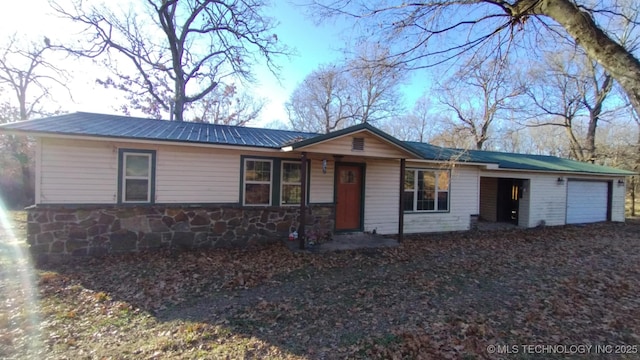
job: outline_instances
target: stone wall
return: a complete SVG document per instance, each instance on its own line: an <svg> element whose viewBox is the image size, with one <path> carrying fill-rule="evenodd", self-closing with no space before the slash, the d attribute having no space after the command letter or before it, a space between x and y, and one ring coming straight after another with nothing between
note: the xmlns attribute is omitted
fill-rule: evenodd
<svg viewBox="0 0 640 360"><path fill-rule="evenodd" d="M140 207L93 207L89 208L35 207L28 210L28 241L33 256L62 255L82 256L86 255L97 256L109 253L130 252L161 248L190 249L220 247L241 247L278 241L287 239L289 234L298 228L299 207L276 207L258 208L231 206L225 207L194 207L142 206ZM315 234L332 233L334 225L334 209L332 205L311 205L307 217L307 230Z"/></svg>

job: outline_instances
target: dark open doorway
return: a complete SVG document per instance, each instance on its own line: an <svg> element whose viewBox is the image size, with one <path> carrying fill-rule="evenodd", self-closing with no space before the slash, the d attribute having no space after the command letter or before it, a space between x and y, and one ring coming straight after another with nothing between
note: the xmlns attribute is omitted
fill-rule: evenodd
<svg viewBox="0 0 640 360"><path fill-rule="evenodd" d="M519 209L519 203L522 196L523 180L519 179L510 179L500 178L498 181L497 204L497 222L508 222L518 225Z"/></svg>

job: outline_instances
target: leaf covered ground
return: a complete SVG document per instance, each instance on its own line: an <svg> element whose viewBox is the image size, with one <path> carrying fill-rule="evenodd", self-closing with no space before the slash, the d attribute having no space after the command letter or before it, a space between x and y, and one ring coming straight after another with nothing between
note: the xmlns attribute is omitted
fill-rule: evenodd
<svg viewBox="0 0 640 360"><path fill-rule="evenodd" d="M69 264L47 264L36 266L18 257L21 242L10 242L5 231L0 256L0 358L79 359L142 359L253 358L298 359L372 358L420 359L441 358L492 359L567 358L567 354L525 354L521 345L628 345L626 354L595 354L592 347L590 358L639 358L640 330L640 222L630 220L626 223L432 235L410 238L397 248L322 254L292 253L283 245L244 250L218 250L178 253L160 252L82 260ZM16 238L24 237L24 216L14 212ZM510 346L510 354L488 353L487 346Z"/></svg>

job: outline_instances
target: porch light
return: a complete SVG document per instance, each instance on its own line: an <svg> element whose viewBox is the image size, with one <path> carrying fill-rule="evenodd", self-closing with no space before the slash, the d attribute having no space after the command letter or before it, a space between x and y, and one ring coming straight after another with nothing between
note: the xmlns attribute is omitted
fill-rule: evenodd
<svg viewBox="0 0 640 360"><path fill-rule="evenodd" d="M624 186L625 183L624 180L620 179L618 181L618 186Z"/></svg>
<svg viewBox="0 0 640 360"><path fill-rule="evenodd" d="M281 150L285 152L288 152L293 151L293 147L291 146L285 146L287 147L283 147Z"/></svg>
<svg viewBox="0 0 640 360"><path fill-rule="evenodd" d="M560 177L558 177L557 182L558 185L564 184L564 178Z"/></svg>

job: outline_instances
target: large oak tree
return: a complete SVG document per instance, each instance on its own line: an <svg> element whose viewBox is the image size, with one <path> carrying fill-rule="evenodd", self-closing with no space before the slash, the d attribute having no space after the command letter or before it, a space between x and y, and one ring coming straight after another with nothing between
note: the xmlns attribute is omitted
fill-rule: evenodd
<svg viewBox="0 0 640 360"><path fill-rule="evenodd" d="M286 53L286 49L278 41L277 35L273 33L274 21L262 13L268 2L261 0L151 0L135 2L129 9L118 11L116 5L85 7L81 0L72 0L72 6L64 5L52 0L52 6L59 14L85 27L85 38L74 44L61 44L63 48L81 56L106 59L116 75L115 79L106 79L105 83L133 93L133 97L145 95L150 97L136 105L157 113L159 107L165 112L171 110L174 120L183 121L186 106L204 98L215 90L240 80L252 80L252 67L259 62L265 62L274 73L279 69L273 58ZM133 75L125 70L122 62L116 66L117 60L123 57L125 65L133 66Z"/></svg>

